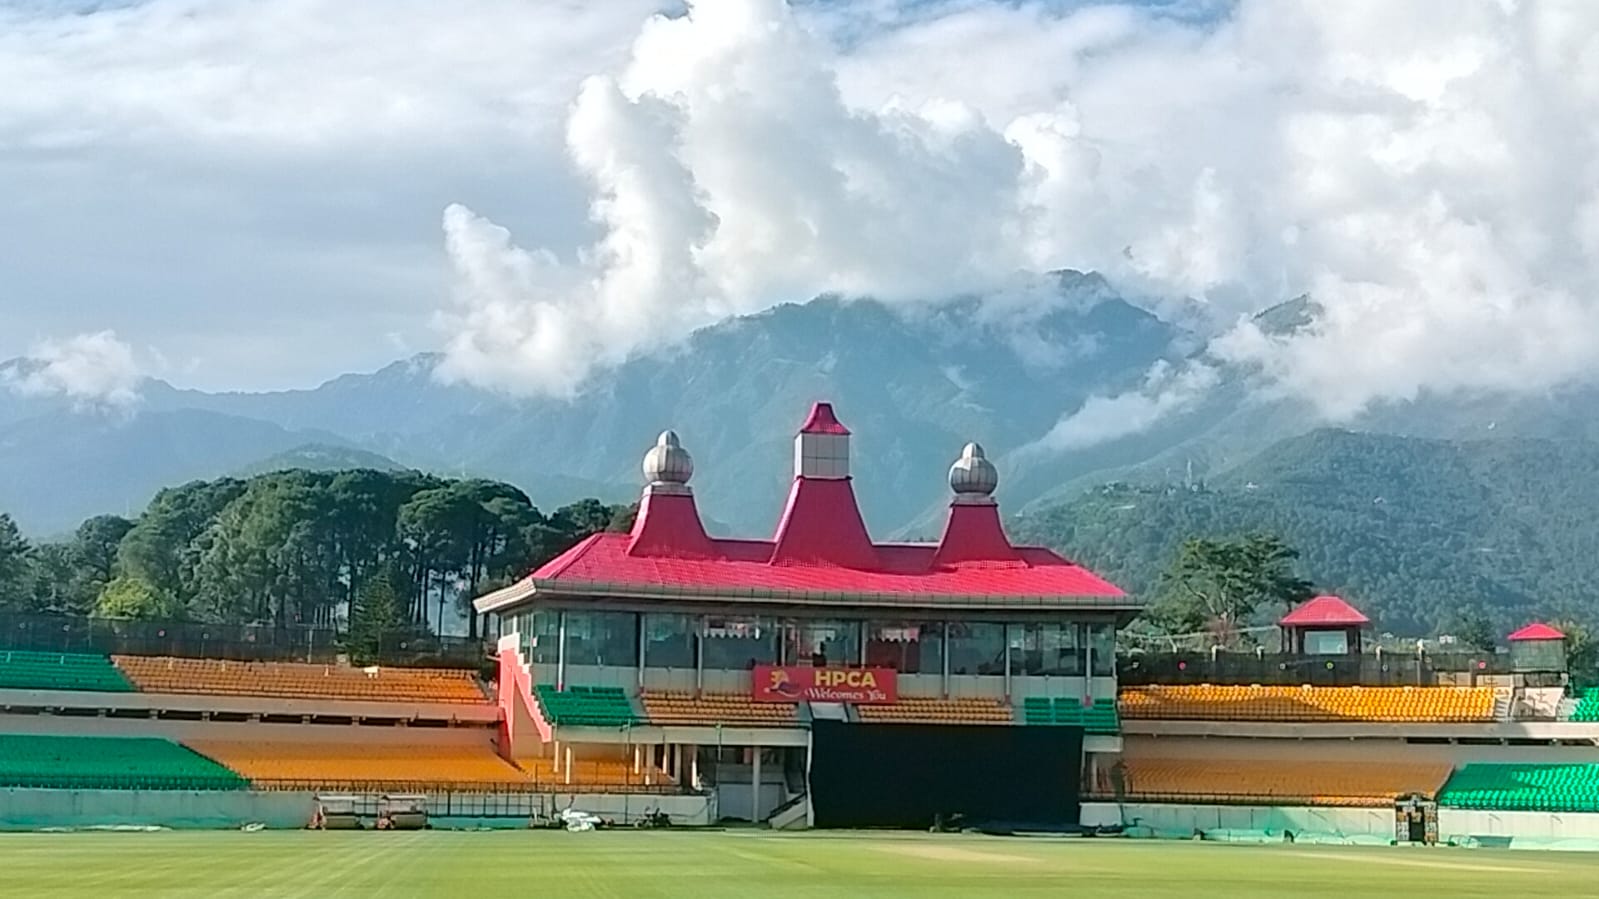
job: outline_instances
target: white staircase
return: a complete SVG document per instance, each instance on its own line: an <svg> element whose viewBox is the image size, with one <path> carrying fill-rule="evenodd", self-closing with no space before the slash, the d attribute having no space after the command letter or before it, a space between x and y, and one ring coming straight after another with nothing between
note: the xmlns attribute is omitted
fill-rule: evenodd
<svg viewBox="0 0 1599 899"><path fill-rule="evenodd" d="M1508 721L1514 719L1514 701L1512 692L1508 690L1495 690L1493 718L1500 721Z"/></svg>
<svg viewBox="0 0 1599 899"><path fill-rule="evenodd" d="M813 702L809 703L812 720L827 720L848 721L848 715L845 704L836 702Z"/></svg>
<svg viewBox="0 0 1599 899"><path fill-rule="evenodd" d="M802 793L796 795L780 806L768 817L767 823L770 828L776 830L796 830L809 828L810 804L808 793Z"/></svg>

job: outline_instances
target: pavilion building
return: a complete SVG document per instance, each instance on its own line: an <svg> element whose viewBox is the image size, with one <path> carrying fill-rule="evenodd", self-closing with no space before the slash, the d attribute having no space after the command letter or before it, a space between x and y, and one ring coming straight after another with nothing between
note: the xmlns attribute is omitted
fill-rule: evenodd
<svg viewBox="0 0 1599 899"><path fill-rule="evenodd" d="M1096 574L1046 548L1012 545L994 499L998 473L977 443L967 443L947 474L952 495L943 534L935 544L874 542L859 509L851 480L850 433L827 403L816 403L794 439L794 481L770 539L713 538L705 530L690 486L694 462L673 431L663 432L642 463L646 483L632 532L594 534L517 583L476 599L476 608L500 618L500 701L506 715L500 750L510 758L558 771L623 761L630 776L715 788L726 814L758 819L803 794L816 722L851 724L1049 725L1082 728L1086 758L1121 751L1116 715L1115 630L1139 610L1139 602Z"/></svg>

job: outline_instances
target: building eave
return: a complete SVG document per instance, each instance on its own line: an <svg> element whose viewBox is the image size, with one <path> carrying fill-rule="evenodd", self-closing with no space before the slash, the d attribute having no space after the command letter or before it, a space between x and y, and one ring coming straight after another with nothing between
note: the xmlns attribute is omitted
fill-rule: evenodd
<svg viewBox="0 0 1599 899"><path fill-rule="evenodd" d="M809 591L760 588L686 587L611 582L540 579L532 577L474 600L474 607L480 612L502 611L535 597L562 598L607 598L723 602L731 600L754 605L806 605L822 607L869 607L919 611L948 610L1094 611L1121 612L1142 610L1144 602L1131 596L1059 595L1010 596L1004 595Z"/></svg>
<svg viewBox="0 0 1599 899"><path fill-rule="evenodd" d="M473 607L479 613L497 612L520 603L532 597L539 590L534 578L527 577L508 586L483 595L473 600Z"/></svg>

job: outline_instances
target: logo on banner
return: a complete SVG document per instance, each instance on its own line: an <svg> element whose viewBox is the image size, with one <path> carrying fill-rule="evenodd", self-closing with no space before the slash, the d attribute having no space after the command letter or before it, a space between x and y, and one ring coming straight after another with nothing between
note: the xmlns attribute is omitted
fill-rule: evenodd
<svg viewBox="0 0 1599 899"><path fill-rule="evenodd" d="M799 701L848 702L864 704L897 702L897 671L887 668L819 668L796 666L756 666L753 672L753 696L758 701L795 702Z"/></svg>

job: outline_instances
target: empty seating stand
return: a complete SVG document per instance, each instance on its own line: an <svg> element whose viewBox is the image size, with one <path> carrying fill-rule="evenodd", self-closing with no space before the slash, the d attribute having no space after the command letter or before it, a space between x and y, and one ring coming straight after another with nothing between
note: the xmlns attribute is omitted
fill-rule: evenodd
<svg viewBox="0 0 1599 899"><path fill-rule="evenodd" d="M549 758L518 759L518 765L541 787L558 787L562 790L580 791L588 789L599 791L613 791L617 788L669 787L674 783L666 774L657 768L635 770L631 763L616 759L575 758L569 775L565 770L557 770L554 759Z"/></svg>
<svg viewBox="0 0 1599 899"><path fill-rule="evenodd" d="M1486 722L1494 720L1494 689L1490 687L1343 687L1252 685L1248 686L1203 684L1124 687L1120 694L1120 714L1123 719L1296 721L1301 722L1354 721L1393 722Z"/></svg>
<svg viewBox="0 0 1599 899"><path fill-rule="evenodd" d="M1599 812L1599 764L1472 763L1463 766L1451 776L1438 798L1442 806L1465 809L1556 812Z"/></svg>
<svg viewBox="0 0 1599 899"><path fill-rule="evenodd" d="M535 687L536 698L547 720L558 725L608 727L626 727L639 723L640 719L627 695L620 687L574 687L561 692L548 684Z"/></svg>
<svg viewBox="0 0 1599 899"><path fill-rule="evenodd" d="M416 669L388 667L365 669L337 665L273 662L252 662L164 657L114 656L114 663L142 690L147 692L384 702L487 704L488 700L472 672L449 669Z"/></svg>
<svg viewBox="0 0 1599 899"><path fill-rule="evenodd" d="M1011 707L997 700L977 698L936 699L914 698L901 698L893 704L855 706L860 720L866 722L926 723L1010 725L1014 723L1014 714Z"/></svg>
<svg viewBox="0 0 1599 899"><path fill-rule="evenodd" d="M1399 796L1415 793L1435 796L1451 772L1448 764L1353 763L1341 761L1282 761L1258 759L1207 759L1126 757L1120 765L1100 768L1092 792L1095 796L1126 801L1165 801L1228 804L1281 804L1335 806L1386 806Z"/></svg>
<svg viewBox="0 0 1599 899"><path fill-rule="evenodd" d="M720 723L747 726L795 726L797 721L797 706L791 703L756 702L748 694L706 693L696 696L686 692L664 691L644 691L641 695L646 717L654 724L713 725Z"/></svg>
<svg viewBox="0 0 1599 899"><path fill-rule="evenodd" d="M128 789L233 790L247 788L247 782L234 772L174 742L160 738L0 735L0 787L63 789Z"/></svg>
<svg viewBox="0 0 1599 899"><path fill-rule="evenodd" d="M1062 725L1081 726L1090 734L1115 734L1121 730L1116 701L1111 699L1095 699L1090 706L1084 706L1080 699L1073 697L1028 697L1023 700L1023 722L1030 725Z"/></svg>
<svg viewBox="0 0 1599 899"><path fill-rule="evenodd" d="M481 790L510 789L530 786L529 776L497 755L489 745L405 743L395 744L366 742L189 740L188 746L250 779L257 789L333 790L428 789Z"/></svg>
<svg viewBox="0 0 1599 899"><path fill-rule="evenodd" d="M1590 723L1599 722L1599 689L1591 689L1577 701L1568 720L1581 723Z"/></svg>
<svg viewBox="0 0 1599 899"><path fill-rule="evenodd" d="M134 688L107 656L96 654L45 652L0 649L0 689L101 691L108 692L132 692Z"/></svg>

